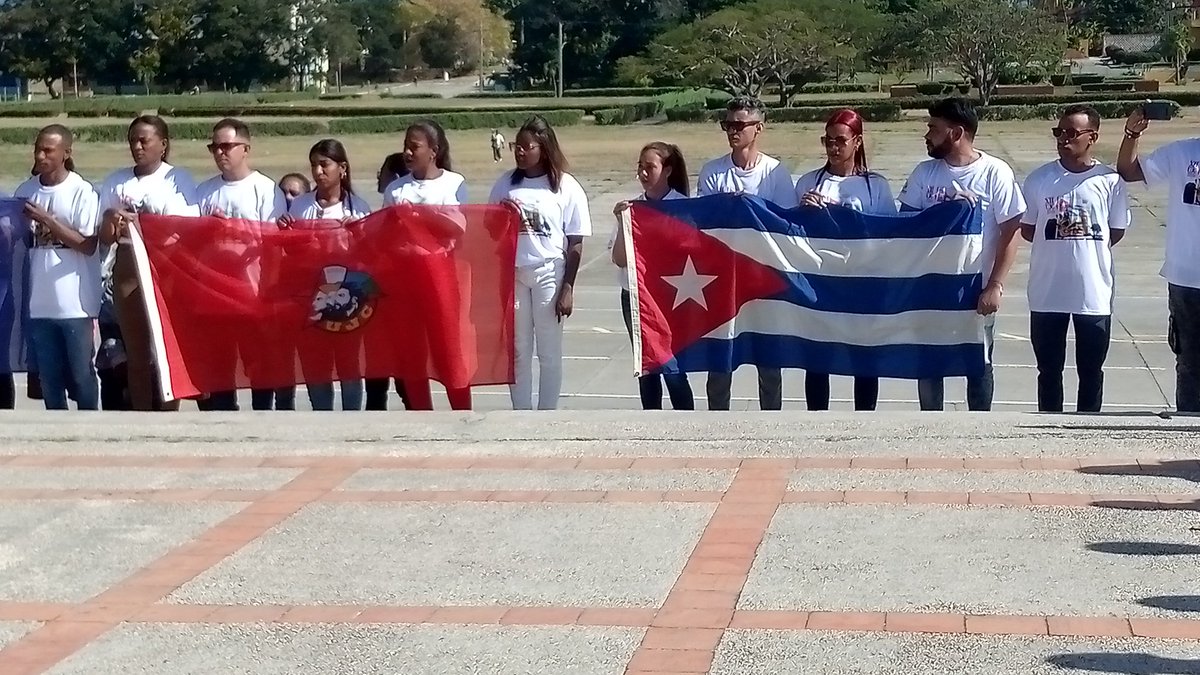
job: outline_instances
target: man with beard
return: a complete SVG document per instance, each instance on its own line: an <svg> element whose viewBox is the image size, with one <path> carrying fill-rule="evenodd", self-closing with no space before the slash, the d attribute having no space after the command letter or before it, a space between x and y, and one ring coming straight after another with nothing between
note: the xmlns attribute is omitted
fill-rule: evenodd
<svg viewBox="0 0 1200 675"><path fill-rule="evenodd" d="M986 364L983 375L967 378L967 405L971 411L987 411L991 409L994 390L992 359L996 315L1003 295L1003 283L1015 259L1021 217L1026 209L1025 201L1012 169L1007 163L975 148L974 140L978 130L978 118L971 102L961 98L949 98L930 106L925 141L930 159L917 165L898 196L902 211L920 211L941 202L956 199L967 199L982 210L984 248L981 260L984 287L978 302L978 312L985 317ZM944 379L919 379L918 391L921 410L941 410L944 406Z"/></svg>

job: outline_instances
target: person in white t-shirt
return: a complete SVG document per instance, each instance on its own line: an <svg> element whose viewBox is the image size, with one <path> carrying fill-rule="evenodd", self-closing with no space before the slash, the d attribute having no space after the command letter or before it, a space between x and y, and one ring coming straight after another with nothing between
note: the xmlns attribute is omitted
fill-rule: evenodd
<svg viewBox="0 0 1200 675"><path fill-rule="evenodd" d="M827 158L826 164L821 168L803 175L797 181L795 192L802 206L824 208L830 206L841 206L865 213L877 215L895 215L897 210L888 179L882 175L869 170L866 155L863 120L860 114L851 109L843 109L833 113L827 121L824 134L821 139ZM808 411L829 410L830 382L829 374L810 369L805 373L805 397ZM876 410L879 382L877 377L855 376L854 381L854 408L859 411Z"/></svg>
<svg viewBox="0 0 1200 675"><path fill-rule="evenodd" d="M535 348L539 359L538 409L556 410L562 386L562 362L563 320L573 313L573 290L582 255L584 237L590 236L592 228L587 195L581 185L567 170L567 163L552 127L542 116L533 116L517 132L514 150L516 168L501 175L491 191L489 203L510 203L521 215L516 262L515 368L516 382L509 389L514 409L533 409L532 358Z"/></svg>
<svg viewBox="0 0 1200 675"><path fill-rule="evenodd" d="M343 144L335 139L323 139L310 148L309 159L313 188L302 191L289 202L288 211L279 221L281 228L319 228L343 231L346 224L369 215L371 209L368 203L353 191L348 154ZM335 372L361 373L361 340L329 352L311 353L302 347L298 354L311 407L315 411L332 411L334 407L333 381ZM362 408L363 380L357 376L338 380L342 410L356 411ZM335 240L324 240L335 246L349 245L348 237L340 237ZM281 181L281 190L289 192L286 175ZM307 178L300 176L306 189L310 185ZM352 336L344 336L347 342L353 342ZM280 393L277 389L276 394L278 405Z"/></svg>
<svg viewBox="0 0 1200 675"><path fill-rule="evenodd" d="M1200 138L1186 138L1166 144L1147 155L1139 157L1139 139L1149 126L1145 110L1140 107L1131 113L1125 123L1125 137L1119 149L1117 168L1123 179L1129 182L1144 182L1151 190L1166 187L1168 198L1165 217L1166 233L1165 258L1159 274L1168 282L1168 316L1167 342L1176 359L1175 407L1178 412L1200 412L1200 261Z"/></svg>
<svg viewBox="0 0 1200 675"><path fill-rule="evenodd" d="M422 221L438 229L439 248L406 259L405 264L413 265L417 277L441 285L437 288L426 288L414 294L415 307L426 330L424 334L412 333L408 345L426 353L446 388L448 402L453 410L470 410L472 406L470 386L458 386L470 380L464 358L466 349L459 330L469 285L458 287L458 274L452 254L455 243L465 231L466 223L459 206L467 203L467 188L464 176L451 170L452 164L449 141L443 128L435 122L426 120L414 123L406 130L403 155L407 171L388 186L384 193L384 206L422 205L422 219L436 213L437 218ZM396 380L396 387L407 410L433 410L433 405L429 379L402 378ZM418 354L409 354L406 358L421 359Z"/></svg>
<svg viewBox="0 0 1200 675"><path fill-rule="evenodd" d="M725 117L720 123L732 152L707 162L701 169L697 185L698 197L723 193L754 195L785 208L798 206L790 171L776 159L760 151L758 145L766 118L766 110L760 100L749 97L736 97L728 103ZM759 401L761 410L780 410L782 406L782 373L780 368L758 367ZM706 387L709 410L730 410L732 373L709 372Z"/></svg>
<svg viewBox="0 0 1200 675"><path fill-rule="evenodd" d="M637 176L644 192L636 199L649 201L685 199L689 196L688 172L685 159L678 146L661 142L651 142L642 149L637 166ZM643 410L661 410L664 379L673 410L694 410L694 397L686 373L660 374L656 372L639 376L639 392ZM618 277L621 290L620 298L623 317L632 342L633 337L631 296L628 269L628 260L621 218L621 214L630 208L630 202L622 201L615 205L614 214L618 221L608 244L612 261L619 268ZM667 364L672 370L674 364Z"/></svg>
<svg viewBox="0 0 1200 675"><path fill-rule="evenodd" d="M494 162L499 162L502 156L502 152L505 143L505 139L498 129L492 129L490 140Z"/></svg>
<svg viewBox="0 0 1200 675"><path fill-rule="evenodd" d="M916 165L898 196L902 211L920 211L941 202L956 199L967 199L981 208L983 223L983 250L981 261L983 288L978 301L978 313L984 317L985 369L983 375L967 378L967 405L971 411L987 411L991 409L994 393L992 358L996 316L1003 293L1003 284L1015 260L1021 215L1026 211L1025 201L1012 169L1007 163L976 148L974 142L978 129L978 117L971 102L962 98L948 98L931 105L925 142L930 159ZM941 410L944 406L944 380L939 378L919 380L918 390L921 410Z"/></svg>
<svg viewBox="0 0 1200 675"><path fill-rule="evenodd" d="M49 410L68 409L68 389L80 410L97 410L99 405L99 391L95 364L95 320L99 313L101 301L101 277L96 235L99 218L98 197L93 187L75 172L72 156L73 133L64 126L55 124L42 128L33 146L36 175L18 187L14 196L26 200L25 214L30 218L34 244L29 254L30 286L30 344L37 363L44 406Z"/></svg>
<svg viewBox="0 0 1200 675"><path fill-rule="evenodd" d="M209 148L219 173L197 187L196 198L200 215L249 220L261 223L276 223L287 210L285 197L275 181L250 167L251 135L248 126L240 120L227 118L215 124ZM209 392L206 397L197 401L200 410L238 410L237 391ZM256 410L271 410L275 401L275 390L254 388L252 392L252 407ZM214 339L234 339L238 342L255 339L244 331L230 327L230 331L222 331ZM240 255L244 252L245 244L241 242L227 242L230 251ZM256 364L246 362L243 366L253 380ZM222 366L233 372L238 365L235 360Z"/></svg>
<svg viewBox="0 0 1200 675"><path fill-rule="evenodd" d="M1131 221L1126 187L1116 171L1091 156L1100 130L1100 114L1089 105L1068 105L1053 132L1060 159L1037 168L1027 177L1023 191L1028 207L1021 220L1023 237L1032 243L1027 295L1030 312L1030 337L1038 368L1038 411L1043 412L1063 412L1063 382L1068 324L1074 323L1078 380L1078 412L1101 412L1103 385L1103 365L1109 348L1115 272L1110 248L1121 240Z"/></svg>
<svg viewBox="0 0 1200 675"><path fill-rule="evenodd" d="M115 171L106 178L99 191L102 220L99 231L100 244L111 249L112 300L125 353L130 409L139 411L178 410L179 401L162 401L158 385L147 306L138 275L135 251L128 230L140 214L187 216L195 214L195 184L190 173L168 163L170 147L169 127L161 117L149 115L136 118L129 127L128 141L134 166Z"/></svg>

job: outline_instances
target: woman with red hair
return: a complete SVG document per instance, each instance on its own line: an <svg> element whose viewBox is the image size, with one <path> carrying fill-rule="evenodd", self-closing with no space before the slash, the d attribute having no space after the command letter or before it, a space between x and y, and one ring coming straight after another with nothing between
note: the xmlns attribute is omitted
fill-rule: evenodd
<svg viewBox="0 0 1200 675"><path fill-rule="evenodd" d="M853 109L842 109L833 113L827 121L824 134L821 139L827 160L824 166L800 177L796 185L796 193L801 206L823 208L836 205L875 215L896 215L898 211L887 178L869 170L865 151L863 118ZM829 374L810 371L806 372L805 385L807 409L812 410L825 410L829 409L830 389ZM875 410L878 397L878 378L855 376L854 381L855 410Z"/></svg>

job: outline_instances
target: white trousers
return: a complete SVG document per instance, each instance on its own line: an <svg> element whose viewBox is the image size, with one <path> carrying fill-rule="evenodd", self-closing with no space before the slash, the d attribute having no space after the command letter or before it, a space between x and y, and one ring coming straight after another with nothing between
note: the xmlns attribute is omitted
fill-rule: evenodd
<svg viewBox="0 0 1200 675"><path fill-rule="evenodd" d="M564 277L564 259L554 259L535 267L516 267L515 288L515 383L509 387L513 410L533 410L533 356L536 350L539 363L538 410L556 410L562 386L563 324L556 316L555 302Z"/></svg>

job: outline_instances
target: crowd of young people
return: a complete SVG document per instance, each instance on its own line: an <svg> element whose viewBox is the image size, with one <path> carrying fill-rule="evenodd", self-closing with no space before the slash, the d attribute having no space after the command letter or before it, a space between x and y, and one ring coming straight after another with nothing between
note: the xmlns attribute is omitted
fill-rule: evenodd
<svg viewBox="0 0 1200 675"><path fill-rule="evenodd" d="M930 159L918 164L894 198L888 179L868 167L863 119L853 110L840 110L828 120L821 139L827 162L794 181L787 166L758 149L767 113L756 99L731 100L721 124L731 151L703 165L695 194L740 193L755 195L786 208L823 208L836 205L883 216L922 210L945 200L966 199L978 204L984 217L983 289L977 311L985 317L987 365L983 376L967 378L967 404L971 410L989 410L994 392L991 359L996 317L1020 236L1032 244L1028 289L1031 338L1038 369L1038 409L1062 411L1067 329L1073 323L1077 336L1078 411L1100 411L1114 297L1112 248L1131 224L1125 180L1171 185L1165 274L1170 282L1171 344L1178 357L1177 408L1200 411L1200 277L1191 262L1200 249L1193 210L1200 201L1200 138L1171 144L1138 161L1137 140L1147 124L1139 111L1128 119L1117 172L1092 156L1100 131L1100 115L1085 105L1069 106L1051 130L1058 158L1034 170L1021 185L1009 164L974 147L979 121L969 101L952 97L931 106L924 140ZM342 225L372 210L353 189L349 156L337 140L322 140L309 150L310 176L290 173L276 182L251 168L251 132L240 120L226 119L216 123L209 146L218 174L197 185L186 171L169 164L170 130L161 118L144 115L129 125L131 167L115 171L95 188L73 170L71 130L57 124L44 128L35 142L33 176L15 191L31 224L30 371L48 409L65 409L72 398L81 409L177 410L179 401L163 401L157 389L150 329L128 229L141 213L224 216L273 223L282 228L315 221ZM593 233L588 197L568 166L552 126L536 115L519 129L511 146L515 165L494 183L488 202L509 204L521 214L516 265L515 383L509 387L513 409L556 409L562 386L563 319L571 315L584 238ZM450 143L437 123L420 121L406 130L403 151L386 157L376 181L385 207L402 203L447 205L466 204L466 177L451 170ZM642 201L691 197L686 159L677 145L655 141L643 147L636 166ZM338 383L342 410L385 410L392 385L408 409L433 409L429 381L344 379ZM661 409L664 383L673 409L696 408L687 375L647 374L638 380L643 409ZM614 207L619 222L609 242L612 262L620 269L620 305L632 339L627 253L619 224L625 200ZM764 411L782 408L782 378L779 369L758 368L759 402ZM809 410L829 409L830 375L807 371L804 394ZM295 408L295 388L252 391L254 410ZM731 373L708 373L707 408L729 410ZM306 378L310 405L316 410L334 410L334 383ZM878 402L878 379L855 377L854 409L873 410ZM944 382L936 379L917 383L921 410L943 409ZM208 392L195 403L202 410L237 410L237 392ZM446 397L454 410L472 407L470 389L449 389ZM12 375L0 379L0 407L13 407ZM99 318L101 349L95 352L95 319ZM540 364L536 392L533 380L533 354Z"/></svg>

